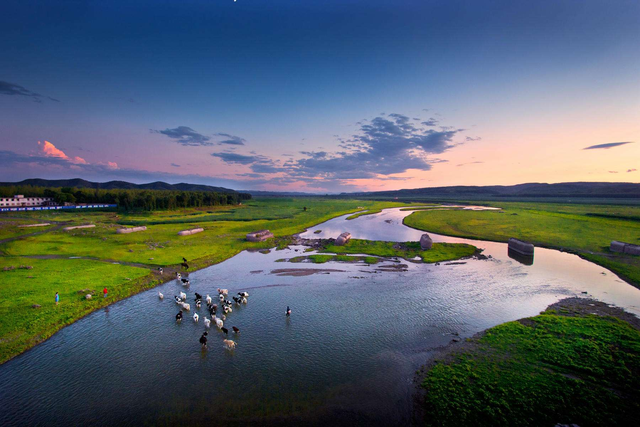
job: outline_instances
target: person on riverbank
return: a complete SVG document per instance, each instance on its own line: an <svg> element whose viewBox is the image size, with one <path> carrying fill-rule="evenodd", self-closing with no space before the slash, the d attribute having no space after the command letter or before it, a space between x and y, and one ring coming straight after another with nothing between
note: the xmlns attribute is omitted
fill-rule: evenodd
<svg viewBox="0 0 640 427"><path fill-rule="evenodd" d="M108 291L106 287L103 290L103 297L106 298L108 294Z"/></svg>
<svg viewBox="0 0 640 427"><path fill-rule="evenodd" d="M55 297L55 304L58 305L59 301L59 294L60 293L56 292Z"/></svg>

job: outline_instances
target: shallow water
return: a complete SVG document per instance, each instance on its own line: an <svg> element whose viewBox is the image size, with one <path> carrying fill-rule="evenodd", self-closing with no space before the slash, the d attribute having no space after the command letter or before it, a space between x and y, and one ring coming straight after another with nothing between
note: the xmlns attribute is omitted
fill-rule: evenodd
<svg viewBox="0 0 640 427"><path fill-rule="evenodd" d="M438 266L403 262L409 266L406 272L376 272L376 265L329 263L323 265L276 263L277 259L300 255L303 247L266 254L244 252L231 259L190 275L189 300L195 292L213 295L218 287L228 288L231 294L244 289L250 293L248 304L234 309L224 326L239 326L238 347L233 353L222 348L223 335L214 327L210 330L208 351L201 350L198 340L203 330L204 309L197 325L188 314L180 325L173 320L178 309L171 297L186 289L175 280L94 313L57 333L49 340L0 367L0 425L64 425L86 423L101 425L252 423L336 425L349 424L405 425L410 421L413 372L438 348L448 343L456 332L465 337L502 322L536 314L558 299L588 291L589 295L639 314L640 292L603 268L566 253L537 248L534 263L528 267L508 257L505 244L450 238L429 233L434 241L468 242L484 249L490 260L469 260L464 264ZM310 229L303 237L334 237L347 230L354 238L395 241L418 240L422 232L401 225L402 218L410 213L394 209L348 221L340 217ZM334 269L343 271L299 277L277 276L270 271L282 268ZM293 309L291 319L283 316L287 304ZM158 290L166 296L162 301L157 298Z"/></svg>

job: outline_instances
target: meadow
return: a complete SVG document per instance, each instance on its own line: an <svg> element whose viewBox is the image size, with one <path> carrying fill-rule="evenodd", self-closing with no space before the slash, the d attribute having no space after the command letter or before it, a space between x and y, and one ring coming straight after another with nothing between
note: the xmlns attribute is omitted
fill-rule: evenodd
<svg viewBox="0 0 640 427"><path fill-rule="evenodd" d="M49 337L61 328L97 309L151 287L167 279L170 272L186 258L191 271L224 261L243 250L287 246L291 241L290 236L334 217L364 210L374 210L407 205L402 203L347 200L299 199L278 198L250 200L239 206L192 208L174 211L130 212L108 211L57 211L13 212L0 218L0 238L5 240L0 244L0 275L0 364ZM274 240L258 243L246 242L245 233L265 228L269 229L277 236ZM147 224L147 231L128 234L116 234L116 229L135 224ZM177 236L178 231L201 226L206 231L192 236ZM51 222L51 226L36 230L17 227L21 224ZM61 226L96 224L95 228L64 231ZM158 275L156 269L161 266L168 270L163 278ZM105 300L100 293L105 285L109 290L109 297ZM54 302L55 292L60 292L60 304L56 306ZM96 297L86 301L85 294L96 291Z"/></svg>
<svg viewBox="0 0 640 427"><path fill-rule="evenodd" d="M640 286L640 257L613 253L608 249L612 239L640 245L640 207L636 206L500 202L482 202L483 205L501 207L502 211L440 210L419 210L405 218L404 223L408 226L418 229L458 237L505 242L512 236L530 242L535 245L572 252L584 258L608 268L636 287Z"/></svg>
<svg viewBox="0 0 640 427"><path fill-rule="evenodd" d="M585 300L576 307L562 307L562 301L538 316L502 324L487 330L480 336L461 344L462 348L451 353L428 368L422 384L426 393L424 397L425 424L443 426L482 426L511 425L532 426L566 424L585 426L612 425L630 425L636 422L640 412L639 396L640 384L640 331L628 322L603 313L595 315L589 313L600 309L609 310L606 304Z"/></svg>

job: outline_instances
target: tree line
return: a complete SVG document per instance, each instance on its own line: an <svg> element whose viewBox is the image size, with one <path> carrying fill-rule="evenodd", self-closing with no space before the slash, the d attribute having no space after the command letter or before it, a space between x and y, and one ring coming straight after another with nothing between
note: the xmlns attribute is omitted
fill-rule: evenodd
<svg viewBox="0 0 640 427"><path fill-rule="evenodd" d="M251 194L234 192L228 193L189 191L155 190L72 188L68 187L57 188L26 186L5 186L0 188L0 197L12 197L19 194L29 197L48 197L53 198L56 204L62 205L66 203L77 204L117 204L119 208L126 210L168 210L180 208L235 205L245 200L251 199Z"/></svg>

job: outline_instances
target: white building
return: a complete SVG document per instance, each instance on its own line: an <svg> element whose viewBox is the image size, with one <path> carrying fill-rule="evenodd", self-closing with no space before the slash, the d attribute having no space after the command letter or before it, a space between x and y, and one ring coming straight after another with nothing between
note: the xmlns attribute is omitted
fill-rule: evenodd
<svg viewBox="0 0 640 427"><path fill-rule="evenodd" d="M20 207L43 206L50 205L54 202L52 198L42 197L24 197L24 195L14 195L14 198L0 198L0 207Z"/></svg>

